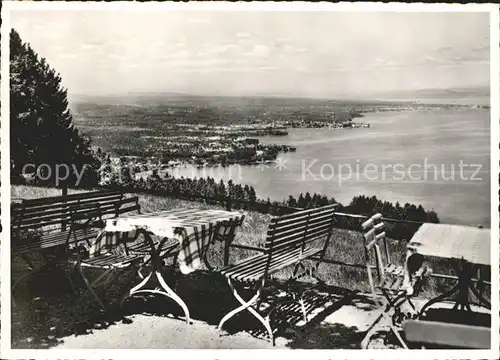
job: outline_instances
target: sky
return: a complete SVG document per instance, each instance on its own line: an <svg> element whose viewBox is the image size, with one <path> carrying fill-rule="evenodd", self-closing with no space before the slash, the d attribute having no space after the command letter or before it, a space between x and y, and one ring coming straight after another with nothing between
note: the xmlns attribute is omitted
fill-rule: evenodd
<svg viewBox="0 0 500 360"><path fill-rule="evenodd" d="M343 96L356 96L387 91L478 86L489 86L489 13L370 12L230 11L116 11L100 10L12 10L11 24L39 55L46 58L49 64L60 73L69 94L106 95L134 92L170 92L209 95L273 95L329 98Z"/></svg>

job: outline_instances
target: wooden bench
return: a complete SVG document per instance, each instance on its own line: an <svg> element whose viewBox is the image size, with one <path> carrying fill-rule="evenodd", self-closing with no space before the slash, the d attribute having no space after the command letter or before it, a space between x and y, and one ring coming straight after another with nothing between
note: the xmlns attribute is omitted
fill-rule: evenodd
<svg viewBox="0 0 500 360"><path fill-rule="evenodd" d="M481 326L475 326L445 322L417 320L408 320L403 323L403 328L406 340L409 342L422 345L444 346L448 348L488 349L491 349L491 332L490 328Z"/></svg>
<svg viewBox="0 0 500 360"><path fill-rule="evenodd" d="M15 201L11 205L11 239L12 243L11 252L13 257L19 256L25 260L32 271L35 267L30 259L29 255L40 254L48 266L57 262L50 256L59 250L64 249L70 240L70 236L75 240L91 240L97 236L99 229L92 226L76 226L78 221L92 218L98 215L101 218L117 217L122 214L134 211L140 212L140 206L138 202L138 197L124 197L124 193L117 191L94 191L81 193L35 199L24 199ZM27 275L17 279L12 288L12 292L19 281Z"/></svg>
<svg viewBox="0 0 500 360"><path fill-rule="evenodd" d="M294 280L305 275L310 275L319 280L317 276L317 269L327 250L335 222L334 215L337 204L300 211L279 217L273 217L269 226L265 245L260 254L242 260L233 265L221 269L220 273L226 277L236 299L242 305L227 314L220 322L218 326L220 329L227 320L243 310L247 310L259 320L265 327L274 344L274 337L270 322L270 317L277 303L266 310L267 316L263 317L259 308L264 299L262 292L269 277L279 271L289 267L294 267L290 280ZM244 301L235 288L234 282L244 285L257 285L256 294L248 301ZM292 300L300 303L305 322L307 318L302 296L297 300ZM315 260L315 265L309 268L304 265L303 260Z"/></svg>

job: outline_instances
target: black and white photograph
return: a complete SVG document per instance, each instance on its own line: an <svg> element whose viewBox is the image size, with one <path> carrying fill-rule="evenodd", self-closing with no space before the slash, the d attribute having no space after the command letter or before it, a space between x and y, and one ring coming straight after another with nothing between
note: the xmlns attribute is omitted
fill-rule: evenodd
<svg viewBox="0 0 500 360"><path fill-rule="evenodd" d="M499 136L499 6L491 4L261 3L6 2L2 5L1 246L1 345L4 358L75 358L133 356L149 357L148 350L212 349L208 359L234 356L219 349L262 349L258 356L305 356L296 349L329 350L311 355L330 358L356 348L372 358L404 357L416 350L424 358L495 358L499 348L498 234ZM250 351L238 355L255 358Z"/></svg>

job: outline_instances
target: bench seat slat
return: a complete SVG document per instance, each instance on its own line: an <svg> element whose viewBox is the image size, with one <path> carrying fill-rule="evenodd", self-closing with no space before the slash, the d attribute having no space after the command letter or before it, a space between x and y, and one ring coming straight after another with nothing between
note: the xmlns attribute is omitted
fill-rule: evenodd
<svg viewBox="0 0 500 360"><path fill-rule="evenodd" d="M265 274L265 269L268 256L264 254L261 254L244 260L226 269L221 270L222 274L232 279L240 281L259 281ZM294 264L299 261L300 249L297 249L288 253L283 253L273 258L269 267L269 275L274 273L286 267ZM321 249L315 248L309 248L304 251L303 256L305 258L313 256L321 251Z"/></svg>
<svg viewBox="0 0 500 360"><path fill-rule="evenodd" d="M138 242L131 244L127 244L127 248L129 252L141 253L142 254L149 253L151 252L151 248L149 243L142 241L144 242ZM163 244L162 251L162 252L169 251L176 247L179 247L179 241L176 239L169 239Z"/></svg>
<svg viewBox="0 0 500 360"><path fill-rule="evenodd" d="M237 280L242 281L248 281L257 280L261 277L257 276L262 273L263 274L265 270L265 267L267 263L267 259L265 259L264 263L259 263L259 266L255 266L250 269L247 269L247 271L239 271L240 275L236 277ZM293 259L296 255L292 252L288 252L290 253L285 253L274 255L271 261L269 268L269 274L272 274L271 269Z"/></svg>
<svg viewBox="0 0 500 360"><path fill-rule="evenodd" d="M378 286L379 288L388 290L393 291L399 291L404 279L404 268L402 265L388 264L384 269L383 276Z"/></svg>
<svg viewBox="0 0 500 360"><path fill-rule="evenodd" d="M110 255L106 254L102 254L104 255L100 255L87 259L83 260L81 265L84 267L108 268L127 265L135 261L139 261L143 258L142 255L137 255L115 254Z"/></svg>

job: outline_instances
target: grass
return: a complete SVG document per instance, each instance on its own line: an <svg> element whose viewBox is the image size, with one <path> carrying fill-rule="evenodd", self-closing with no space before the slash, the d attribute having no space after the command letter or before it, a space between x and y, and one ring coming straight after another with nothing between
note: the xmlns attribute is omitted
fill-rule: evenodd
<svg viewBox="0 0 500 360"><path fill-rule="evenodd" d="M41 326L46 333L48 324L60 324L49 327L59 329L65 321L60 320L69 317L80 319L72 321L73 326L64 325L65 330L59 336L69 333L78 333L85 330L79 330L80 322L92 321L81 317L99 314L95 307L81 312L80 306L75 307L75 297L68 297L58 290L54 280L49 284L42 278L34 278L22 291L26 291L27 298L37 300L21 304L17 309L13 310L13 343L23 347L30 346L25 342L26 338L35 338ZM327 252L326 258L353 264L364 264L364 254L363 240L361 232L342 229L334 229L333 237ZM368 278L365 270L359 268L322 263L319 268L319 275L329 285L360 292L369 292ZM268 224L272 216L253 212L247 212L242 227L238 230L234 243L260 247L264 246ZM143 213L179 208L221 208L200 203L149 195L139 195L139 201ZM13 186L11 192L12 198L36 198L61 195L61 189L43 188L26 186ZM451 284L441 279L430 278L421 296L429 298L441 293ZM405 256L406 242L389 239L390 251L394 260L403 262ZM230 254L230 263L238 260L256 254L252 251L232 247ZM222 247L212 247L209 254L210 263L217 265L222 264ZM12 259L12 273L14 278L26 271L26 264L21 259ZM435 260L430 263L434 271L443 274L453 274L444 261ZM46 303L38 295L42 288L47 288L55 294L55 298ZM223 293L227 284L216 282L210 290ZM290 270L284 270L275 276L279 279L286 279L290 274ZM41 345L37 342L38 346L50 346L51 335L43 338L50 345ZM117 319L111 319L107 323L112 323ZM69 193L78 192L70 189Z"/></svg>

